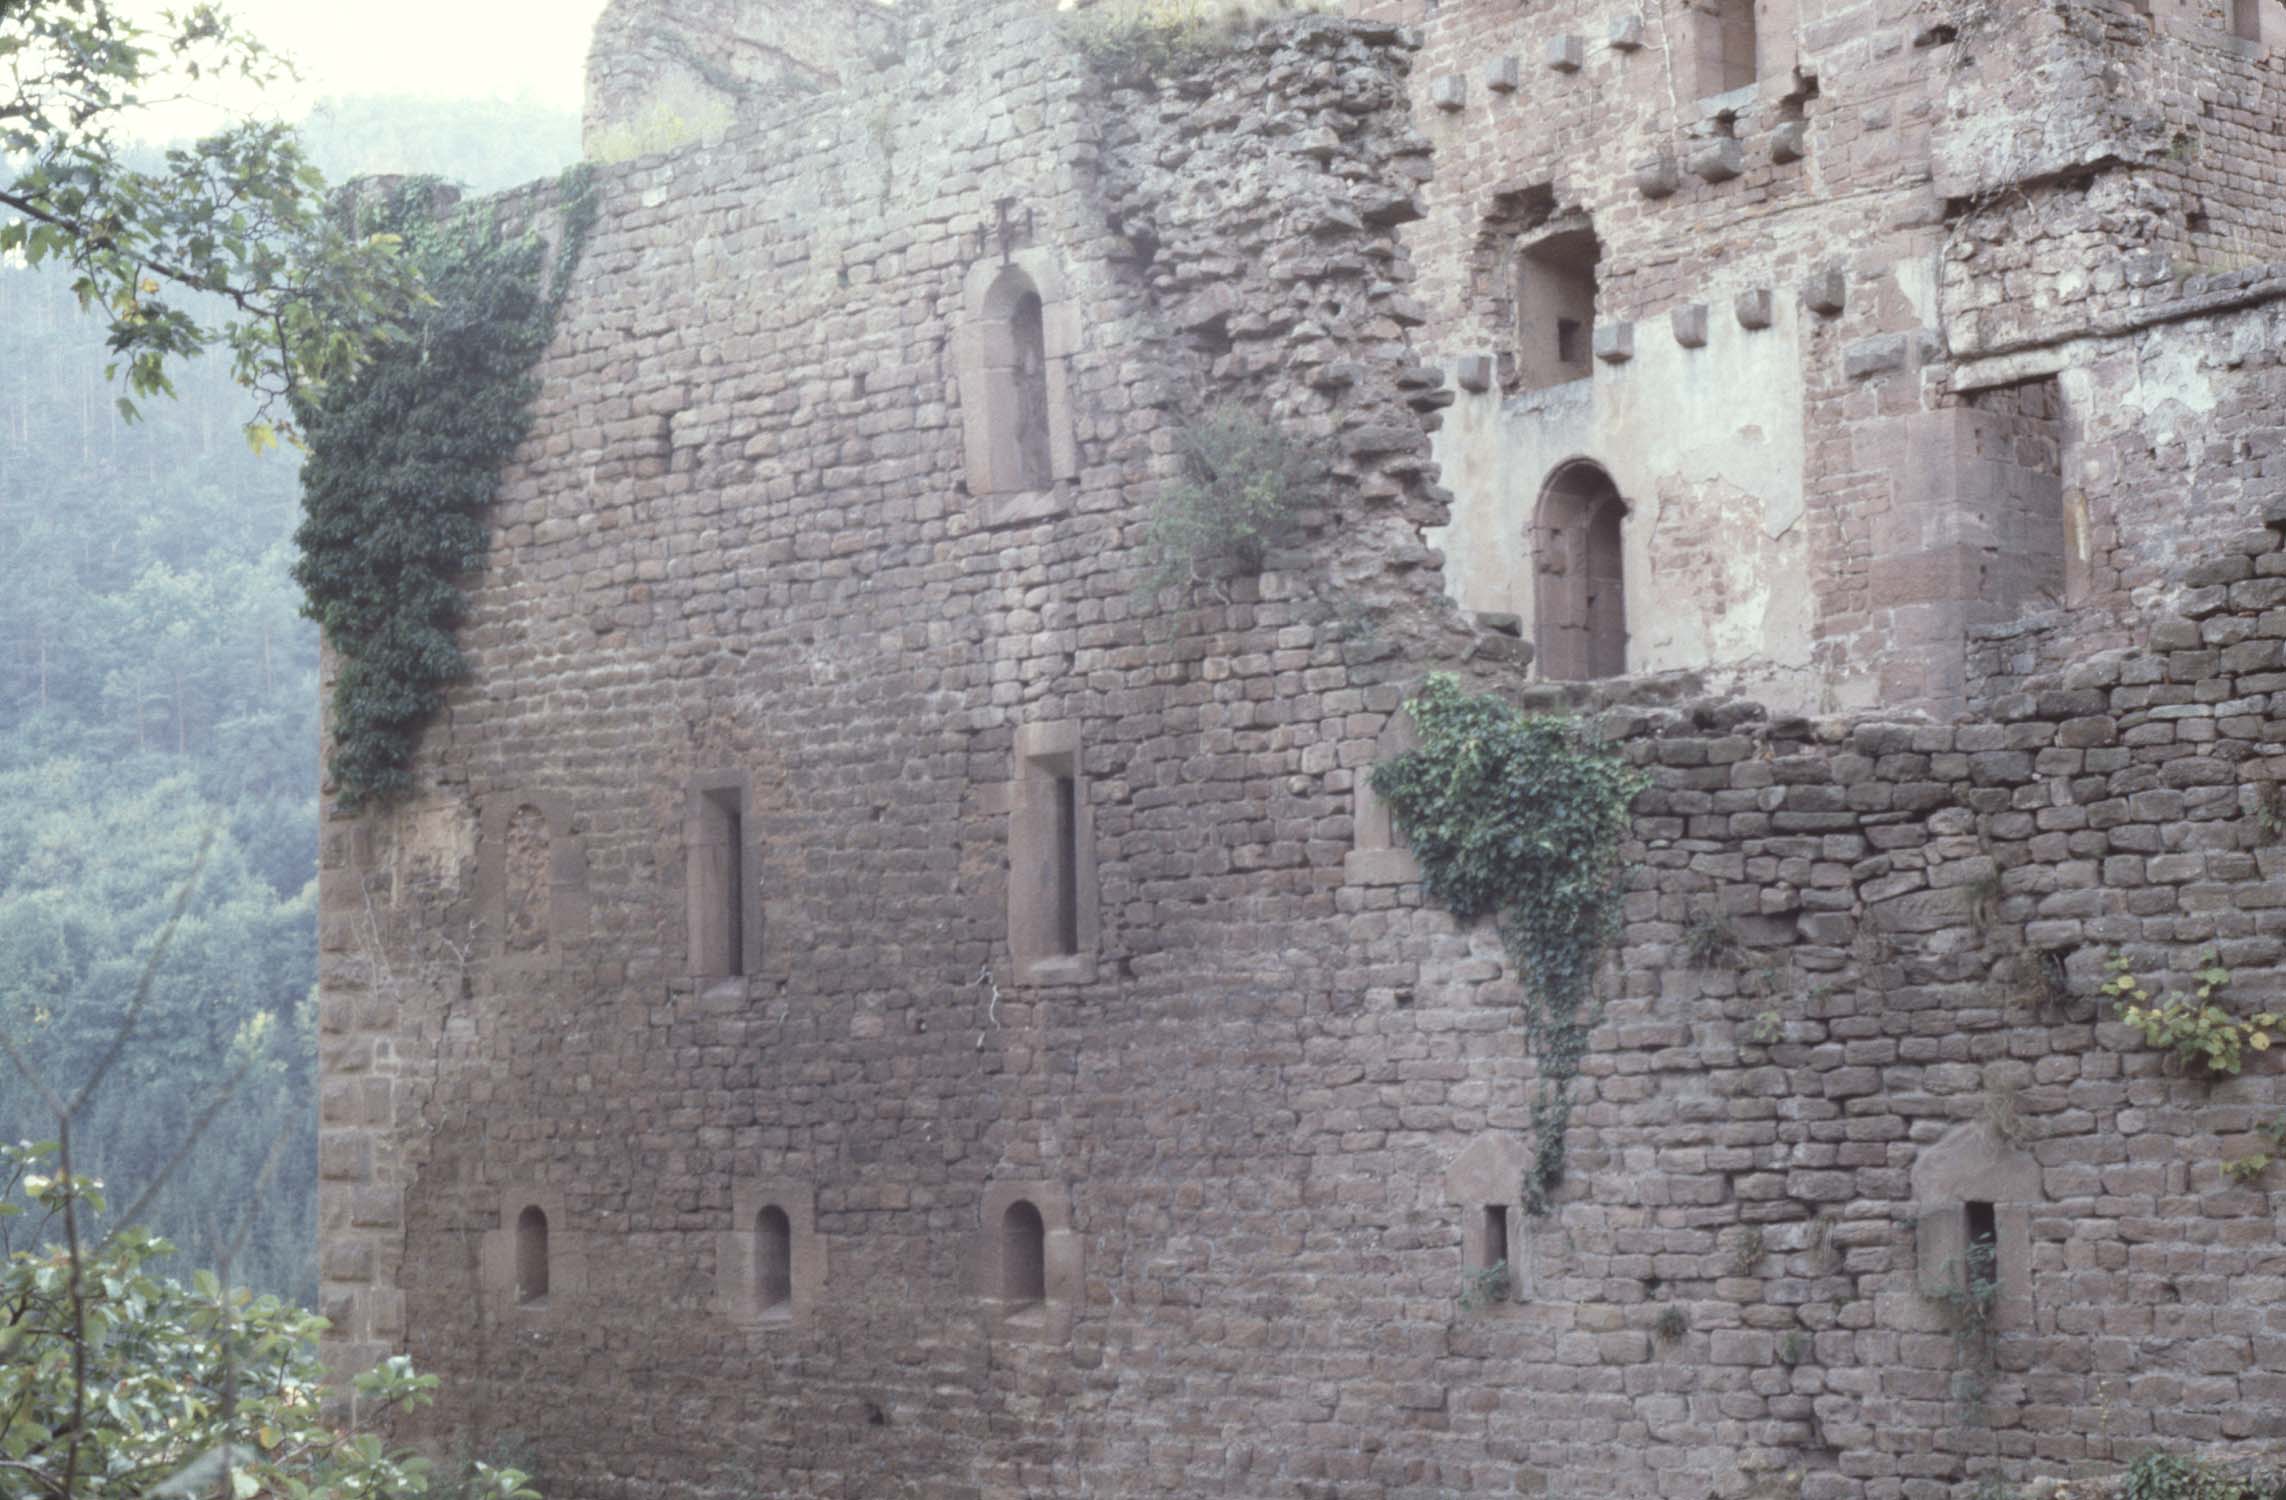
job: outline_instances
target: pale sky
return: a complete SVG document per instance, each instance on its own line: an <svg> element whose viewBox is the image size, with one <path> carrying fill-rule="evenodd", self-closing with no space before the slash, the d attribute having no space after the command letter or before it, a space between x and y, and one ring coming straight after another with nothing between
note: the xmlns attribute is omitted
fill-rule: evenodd
<svg viewBox="0 0 2286 1500"><path fill-rule="evenodd" d="M223 8L276 50L291 57L302 75L301 84L262 95L262 112L297 116L319 97L352 94L408 94L458 98L521 97L576 112L581 103L587 42L606 0L223 0ZM131 9L149 18L169 6L169 0L136 0Z"/></svg>

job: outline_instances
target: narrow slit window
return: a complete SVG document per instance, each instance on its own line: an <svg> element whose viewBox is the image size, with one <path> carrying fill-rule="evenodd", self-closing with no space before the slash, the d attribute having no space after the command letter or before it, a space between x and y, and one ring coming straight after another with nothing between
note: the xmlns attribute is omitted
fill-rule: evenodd
<svg viewBox="0 0 2286 1500"><path fill-rule="evenodd" d="M1046 1297L1045 1222L1038 1208L1030 1202L1017 1199L1003 1214L1001 1263L1003 1300L1020 1308L1044 1304Z"/></svg>
<svg viewBox="0 0 2286 1500"><path fill-rule="evenodd" d="M1508 1209L1507 1205L1487 1205L1484 1210L1482 1264L1480 1269L1491 1269L1508 1264L1510 1257Z"/></svg>
<svg viewBox="0 0 2286 1500"><path fill-rule="evenodd" d="M1964 1206L1966 1242L1973 1253L1981 1247L1984 1255L1988 1257L1996 1254L1998 1241L1996 1209L1993 1203L1981 1201L1969 1201Z"/></svg>
<svg viewBox="0 0 2286 1500"><path fill-rule="evenodd" d="M533 1306L545 1303L549 1292L549 1227L546 1213L537 1206L528 1206L519 1215L516 1233L516 1294L519 1305Z"/></svg>
<svg viewBox="0 0 2286 1500"><path fill-rule="evenodd" d="M704 787L693 794L688 817L687 850L688 915L692 976L710 979L742 977L747 971L748 908L750 903L746 877L746 794L741 786Z"/></svg>
<svg viewBox="0 0 2286 1500"><path fill-rule="evenodd" d="M1079 892L1078 803L1076 778L1061 774L1054 779L1054 833L1052 851L1056 930L1054 951L1060 955L1076 955L1080 950L1079 925Z"/></svg>
<svg viewBox="0 0 2286 1500"><path fill-rule="evenodd" d="M791 1316L793 1295L793 1253L791 1220L785 1210L775 1204L763 1208L756 1216L755 1239L756 1300L759 1310L766 1318Z"/></svg>
<svg viewBox="0 0 2286 1500"><path fill-rule="evenodd" d="M1083 975L1092 963L1096 917L1095 869L1089 801L1076 723L1063 722L1023 726L1015 744L1007 852L1010 948L1022 982L1068 983Z"/></svg>

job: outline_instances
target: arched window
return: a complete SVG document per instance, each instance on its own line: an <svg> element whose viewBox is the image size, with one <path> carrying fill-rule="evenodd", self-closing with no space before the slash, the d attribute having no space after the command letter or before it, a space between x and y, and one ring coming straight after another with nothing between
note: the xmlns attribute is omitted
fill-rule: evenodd
<svg viewBox="0 0 2286 1500"><path fill-rule="evenodd" d="M1032 1202L1020 1199L1010 1204L1002 1216L1002 1298L1010 1304L1035 1305L1046 1301L1046 1231L1042 1214Z"/></svg>
<svg viewBox="0 0 2286 1500"><path fill-rule="evenodd" d="M987 525L1016 524L1058 514L1066 501L1057 486L1079 476L1070 394L1070 358L1079 339L1076 310L1052 258L1037 248L985 259L972 267L963 289L963 320L955 342L955 374L962 411L968 490L984 502L978 512Z"/></svg>
<svg viewBox="0 0 2286 1500"><path fill-rule="evenodd" d="M1627 669L1627 619L1624 588L1623 530L1627 509L1607 471L1592 462L1579 461L1562 466L1546 483L1537 510L1534 539L1536 647L1541 676L1551 680L1584 680L1622 675Z"/></svg>
<svg viewBox="0 0 2286 1500"><path fill-rule="evenodd" d="M793 1295L793 1241L791 1220L784 1209L774 1204L765 1207L756 1215L754 1257L756 1280L756 1306L763 1317L791 1316Z"/></svg>
<svg viewBox="0 0 2286 1500"><path fill-rule="evenodd" d="M977 389L963 391L964 400L977 400L982 406L991 492L1044 490L1053 484L1045 310L1038 288L1022 268L1009 265L993 281L980 308L982 365Z"/></svg>
<svg viewBox="0 0 2286 1500"><path fill-rule="evenodd" d="M549 1227L546 1213L538 1206L527 1206L519 1215L516 1233L516 1299L521 1306L545 1303L549 1290Z"/></svg>

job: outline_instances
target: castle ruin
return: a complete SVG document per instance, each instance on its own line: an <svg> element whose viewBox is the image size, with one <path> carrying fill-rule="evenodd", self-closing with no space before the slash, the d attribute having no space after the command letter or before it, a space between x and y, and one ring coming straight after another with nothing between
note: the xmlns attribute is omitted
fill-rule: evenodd
<svg viewBox="0 0 2286 1500"><path fill-rule="evenodd" d="M455 1432L528 1441L551 1496L1403 1499L1474 1495L1932 1500L2041 1476L2107 1476L2148 1450L2275 1459L2286 1436L2286 1167L2246 1169L2286 1107L2278 1061L2209 1079L2120 1026L2100 988L2115 958L2157 984L2212 965L2242 1013L2286 993L2286 5L2277 0L1399 0L1274 20L1143 64L1076 45L1092 17L1017 0L614 0L596 33L588 125L602 203L461 630L475 670L424 738L412 797L323 826L321 1288L339 1370L404 1352L444 1379ZM1404 702L1440 669L1531 706L1579 712L1650 777L1552 1211L1525 1211L1535 1058L1499 935L1436 908L1366 773L1409 742ZM1148 531L1188 427L1219 408L1258 413L1312 455L1324 482L1260 565L1154 590ZM1969 1338L1949 1275L1986 1245L1993 1289ZM545 222L544 188L502 206Z"/></svg>

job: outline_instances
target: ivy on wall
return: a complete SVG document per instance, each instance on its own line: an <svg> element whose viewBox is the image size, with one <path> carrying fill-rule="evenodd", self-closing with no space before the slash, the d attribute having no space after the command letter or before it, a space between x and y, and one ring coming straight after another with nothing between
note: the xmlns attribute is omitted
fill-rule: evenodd
<svg viewBox="0 0 2286 1500"><path fill-rule="evenodd" d="M1545 1214L1562 1179L1572 1091L1593 1019L1593 986L1600 955L1619 930L1626 877L1622 848L1630 826L1630 805L1649 780L1567 718L1526 714L1493 694L1468 694L1451 674L1438 673L1407 706L1418 732L1418 746L1375 766L1370 782L1410 844L1422 870L1425 893L1462 920L1493 913L1512 969L1526 986L1525 1024L1540 1076L1532 1108L1535 1159L1523 1186L1523 1206L1534 1215Z"/></svg>
<svg viewBox="0 0 2286 1500"><path fill-rule="evenodd" d="M482 565L488 544L487 515L510 457L531 430L537 361L552 337L567 285L597 216L592 176L584 166L567 173L561 187L564 227L552 261L539 233L505 234L486 205L444 217L434 212L435 179L409 178L360 208L366 232L398 235L425 278L426 299L355 381L296 407L307 444L295 579L340 661L333 697L331 773L343 804L353 808L405 792L418 734L468 669L453 632L467 606L457 577Z"/></svg>

